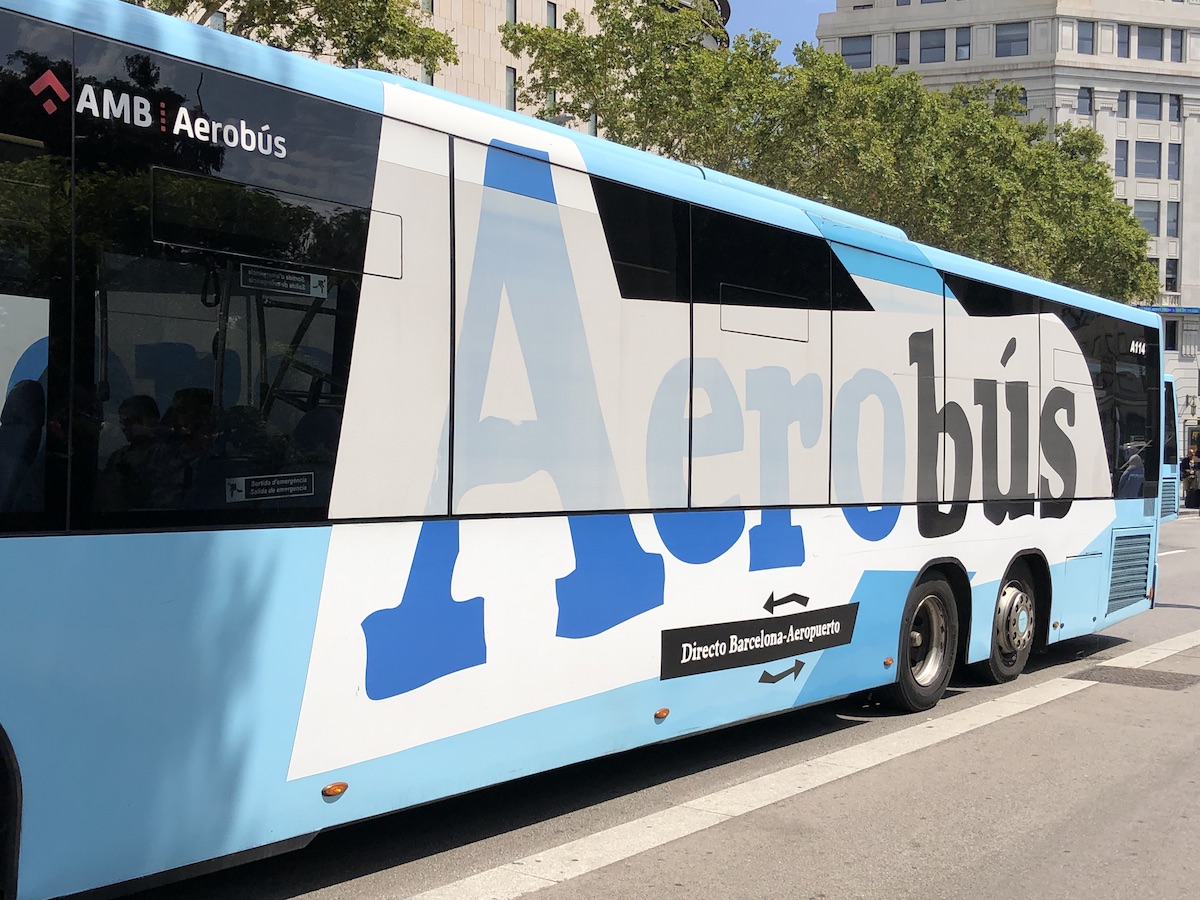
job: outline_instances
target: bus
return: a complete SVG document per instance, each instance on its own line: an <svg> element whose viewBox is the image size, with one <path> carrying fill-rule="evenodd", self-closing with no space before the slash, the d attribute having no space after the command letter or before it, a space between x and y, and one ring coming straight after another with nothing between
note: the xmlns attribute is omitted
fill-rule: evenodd
<svg viewBox="0 0 1200 900"><path fill-rule="evenodd" d="M1101 630L1152 605L1163 480L1163 363L1159 316L912 242L901 230L698 167L669 161L381 73L341 70L113 0L0 0L0 600L0 898L22 900L145 885L303 844L322 830L588 759L866 691L883 691L904 711L932 708L958 665L996 683L1017 678L1035 648Z"/></svg>

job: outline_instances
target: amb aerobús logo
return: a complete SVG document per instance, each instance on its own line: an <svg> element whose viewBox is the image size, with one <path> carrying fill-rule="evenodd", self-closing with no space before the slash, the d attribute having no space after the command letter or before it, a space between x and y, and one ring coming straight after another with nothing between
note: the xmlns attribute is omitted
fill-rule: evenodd
<svg viewBox="0 0 1200 900"><path fill-rule="evenodd" d="M88 114L97 119L114 120L139 128L151 128L157 125L161 132L203 143L284 159L287 155L286 137L272 133L270 124L264 124L256 130L240 118L236 124L192 114L186 107L180 106L174 113L172 125L167 125L171 118L166 101L159 101L156 117L153 102L147 97L127 92L115 92L108 88L99 89L85 82L80 89L75 108L77 114ZM50 91L62 101L69 99L69 92L50 69L29 86L35 97ZM56 114L59 107L51 97L42 104L48 115Z"/></svg>

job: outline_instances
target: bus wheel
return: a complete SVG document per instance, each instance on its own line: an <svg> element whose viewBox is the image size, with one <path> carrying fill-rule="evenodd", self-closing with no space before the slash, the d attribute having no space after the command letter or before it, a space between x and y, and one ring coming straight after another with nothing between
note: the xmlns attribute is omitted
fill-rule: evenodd
<svg viewBox="0 0 1200 900"><path fill-rule="evenodd" d="M1023 671L1032 649L1036 623L1036 598L1032 576L1028 566L1024 561L1016 561L1002 580L995 609L990 656L972 668L982 680L997 684L1012 681Z"/></svg>
<svg viewBox="0 0 1200 900"><path fill-rule="evenodd" d="M916 712L930 709L941 699L952 674L957 644L958 621L957 606L950 586L941 576L933 575L925 578L911 589L902 615L897 661L897 682L890 687L890 702L903 711Z"/></svg>

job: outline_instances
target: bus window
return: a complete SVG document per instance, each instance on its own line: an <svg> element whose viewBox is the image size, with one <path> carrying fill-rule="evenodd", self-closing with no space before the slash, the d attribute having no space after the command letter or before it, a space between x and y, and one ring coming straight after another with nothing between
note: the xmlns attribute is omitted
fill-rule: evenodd
<svg viewBox="0 0 1200 900"><path fill-rule="evenodd" d="M72 64L71 32L8 13L0 13L0 108L5 110L0 134L0 350L0 531L62 527L61 515L48 512L63 507L65 479L65 413L56 417L46 429L47 406L65 411L63 370L51 348L64 349L62 325L69 321L71 112L69 100ZM32 93L38 102L26 102Z"/></svg>

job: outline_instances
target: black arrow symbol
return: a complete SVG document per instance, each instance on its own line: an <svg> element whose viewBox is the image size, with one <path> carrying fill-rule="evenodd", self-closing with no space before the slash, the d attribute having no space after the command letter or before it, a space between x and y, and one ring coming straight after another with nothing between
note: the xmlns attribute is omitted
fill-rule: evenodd
<svg viewBox="0 0 1200 900"><path fill-rule="evenodd" d="M797 659L792 666L777 675L765 671L760 675L759 683L774 684L785 679L790 673L795 681L805 665L803 661Z"/></svg>
<svg viewBox="0 0 1200 900"><path fill-rule="evenodd" d="M775 609L779 606L789 603L794 602L806 607L810 598L803 595L793 593L776 600L773 591L762 608L773 614Z"/></svg>

